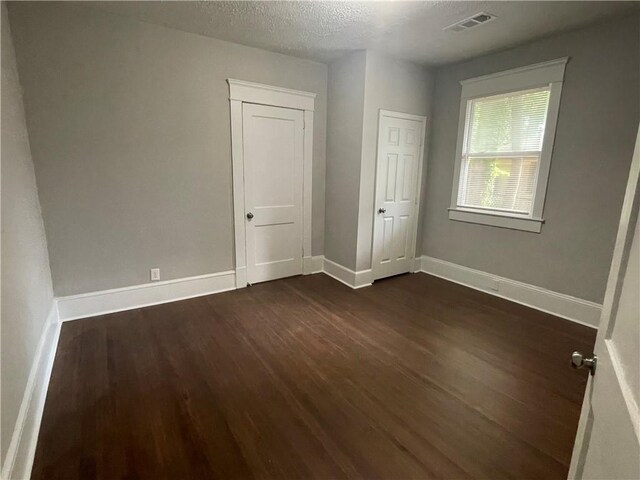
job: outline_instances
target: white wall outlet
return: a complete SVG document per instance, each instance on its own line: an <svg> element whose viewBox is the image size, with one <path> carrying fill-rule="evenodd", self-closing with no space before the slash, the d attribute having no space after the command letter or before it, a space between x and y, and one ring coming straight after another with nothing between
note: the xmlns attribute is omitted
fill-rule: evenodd
<svg viewBox="0 0 640 480"><path fill-rule="evenodd" d="M491 279L490 284L490 289L494 291L499 291L499 284L500 284L499 280L493 279Z"/></svg>
<svg viewBox="0 0 640 480"><path fill-rule="evenodd" d="M154 268L150 269L150 280L153 281L159 281L160 279L160 269L158 268Z"/></svg>

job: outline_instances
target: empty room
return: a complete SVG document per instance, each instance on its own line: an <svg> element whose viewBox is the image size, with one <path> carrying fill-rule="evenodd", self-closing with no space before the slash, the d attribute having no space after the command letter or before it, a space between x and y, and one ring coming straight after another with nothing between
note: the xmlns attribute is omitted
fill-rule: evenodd
<svg viewBox="0 0 640 480"><path fill-rule="evenodd" d="M640 2L572 1L1 1L1 144L0 455L2 480L169 479L640 479Z"/></svg>

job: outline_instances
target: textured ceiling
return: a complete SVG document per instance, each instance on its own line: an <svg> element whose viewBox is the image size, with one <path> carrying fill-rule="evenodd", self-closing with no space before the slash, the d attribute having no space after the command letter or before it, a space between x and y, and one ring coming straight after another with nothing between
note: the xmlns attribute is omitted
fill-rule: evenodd
<svg viewBox="0 0 640 480"><path fill-rule="evenodd" d="M121 2L88 2L84 5L185 31L286 54L328 62L352 50L372 48L416 62L434 65L458 61L525 42L531 39L574 28L628 12L637 11L640 3L608 1L598 2L568 1L530 2L386 1L369 2L321 1L301 1L297 2L263 1L125 1ZM481 11L486 11L499 17L494 22L458 33L441 30L447 26Z"/></svg>

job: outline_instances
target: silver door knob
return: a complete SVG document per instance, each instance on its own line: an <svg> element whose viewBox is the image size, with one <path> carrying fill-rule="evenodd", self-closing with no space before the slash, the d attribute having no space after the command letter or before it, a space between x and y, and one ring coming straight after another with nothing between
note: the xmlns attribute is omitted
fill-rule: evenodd
<svg viewBox="0 0 640 480"><path fill-rule="evenodd" d="M378 214L382 214L386 213L386 209L384 208L379 208L378 210Z"/></svg>
<svg viewBox="0 0 640 480"><path fill-rule="evenodd" d="M594 375L596 369L598 357L594 354L591 358L585 358L581 352L577 351L572 353L571 360L572 367L576 369L585 368L589 368L591 375Z"/></svg>
<svg viewBox="0 0 640 480"><path fill-rule="evenodd" d="M252 212L248 212L246 215L247 219L252 220L250 219L254 218L254 214Z"/></svg>

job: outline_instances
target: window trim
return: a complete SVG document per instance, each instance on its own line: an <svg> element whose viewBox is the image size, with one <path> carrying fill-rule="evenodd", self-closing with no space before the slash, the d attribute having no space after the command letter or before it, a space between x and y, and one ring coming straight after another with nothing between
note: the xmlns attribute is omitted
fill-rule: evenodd
<svg viewBox="0 0 640 480"><path fill-rule="evenodd" d="M449 220L480 224L539 233L544 222L543 215L544 205L556 131L565 67L570 57L564 57L553 60L460 81L462 87L453 184L449 212ZM462 154L467 128L467 114L471 100L479 98L530 89L549 85L550 91L547 118L539 164L534 197L531 213L526 215L466 207L458 205L458 196L462 166Z"/></svg>

